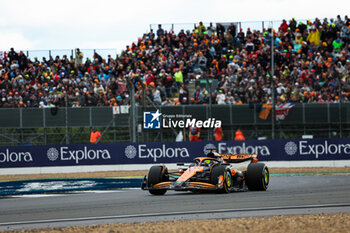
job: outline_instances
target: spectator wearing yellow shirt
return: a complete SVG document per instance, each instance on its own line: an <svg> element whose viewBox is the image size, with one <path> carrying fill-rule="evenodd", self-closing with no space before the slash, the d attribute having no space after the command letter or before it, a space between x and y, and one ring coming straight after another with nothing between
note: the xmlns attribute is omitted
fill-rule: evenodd
<svg viewBox="0 0 350 233"><path fill-rule="evenodd" d="M310 33L309 34L306 39L307 42L312 43L317 46L320 44L320 39L321 35L320 31L315 28L314 29L314 25L313 28L312 28Z"/></svg>

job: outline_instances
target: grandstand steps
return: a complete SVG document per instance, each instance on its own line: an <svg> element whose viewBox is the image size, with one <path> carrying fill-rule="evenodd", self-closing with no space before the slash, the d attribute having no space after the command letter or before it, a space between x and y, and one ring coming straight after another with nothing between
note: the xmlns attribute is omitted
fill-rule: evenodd
<svg viewBox="0 0 350 233"><path fill-rule="evenodd" d="M196 87L195 84L195 80L190 80L190 81L187 86L189 93L189 97L191 97L189 98L194 97L192 96L195 91Z"/></svg>
<svg viewBox="0 0 350 233"><path fill-rule="evenodd" d="M195 80L190 80L188 84L186 85L188 89L189 93L189 98L193 97L193 94L196 88L195 84ZM173 95L173 97L169 99L173 100L174 100L174 99L179 97L179 92L174 92Z"/></svg>

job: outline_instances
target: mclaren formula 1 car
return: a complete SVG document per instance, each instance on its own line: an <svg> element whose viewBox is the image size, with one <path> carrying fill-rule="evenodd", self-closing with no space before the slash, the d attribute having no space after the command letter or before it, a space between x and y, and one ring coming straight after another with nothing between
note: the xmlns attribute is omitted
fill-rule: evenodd
<svg viewBox="0 0 350 233"><path fill-rule="evenodd" d="M183 164L178 164L179 168L177 172L169 172L165 165L152 166L147 174L149 175L144 177L141 187L143 190L147 190L154 195L161 195L165 194L167 190L183 191L202 192L214 191L220 193L227 193L237 191L245 191L249 190L256 191L263 191L267 190L269 182L269 171L267 167L264 163L259 163L256 154L218 154L212 150L204 157L199 157L195 158L193 163L186 166ZM231 163L240 163L246 161L251 161L245 171L236 170Z"/></svg>

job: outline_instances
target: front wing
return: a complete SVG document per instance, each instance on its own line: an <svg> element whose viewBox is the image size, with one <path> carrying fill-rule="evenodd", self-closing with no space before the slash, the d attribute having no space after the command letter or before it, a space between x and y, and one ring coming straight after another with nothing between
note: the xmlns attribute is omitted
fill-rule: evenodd
<svg viewBox="0 0 350 233"><path fill-rule="evenodd" d="M209 183L201 182L192 182L188 181L184 182L169 181L158 183L152 186L153 187L148 187L147 185L146 176L143 181L141 186L142 190L147 190L154 189L152 190L162 189L180 191L193 191L197 190L208 191L212 191L219 190L223 188L223 184L214 185Z"/></svg>

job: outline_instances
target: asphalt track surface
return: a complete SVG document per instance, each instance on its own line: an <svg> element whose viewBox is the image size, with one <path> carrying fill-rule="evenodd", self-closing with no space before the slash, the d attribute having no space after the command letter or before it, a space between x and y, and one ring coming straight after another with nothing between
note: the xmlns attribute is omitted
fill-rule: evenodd
<svg viewBox="0 0 350 233"><path fill-rule="evenodd" d="M0 230L57 227L63 227L77 225L86 225L133 222L197 219L206 219L263 216L308 214L321 213L335 213L350 212L350 176L278 176L271 178L268 191L258 192L241 192L226 194L193 194L189 192L169 192L162 196L154 196L145 191L138 189L115 190L103 192L79 192L68 194L19 196L0 198Z"/></svg>

